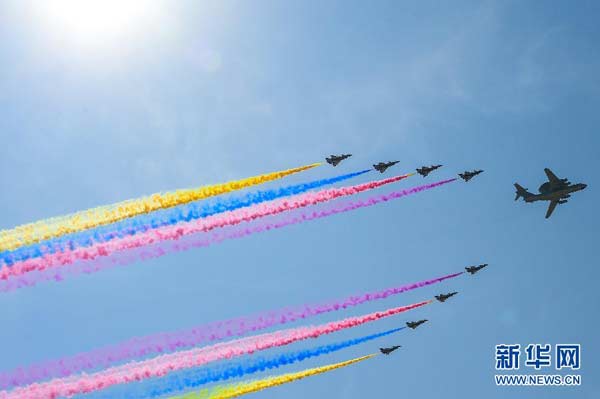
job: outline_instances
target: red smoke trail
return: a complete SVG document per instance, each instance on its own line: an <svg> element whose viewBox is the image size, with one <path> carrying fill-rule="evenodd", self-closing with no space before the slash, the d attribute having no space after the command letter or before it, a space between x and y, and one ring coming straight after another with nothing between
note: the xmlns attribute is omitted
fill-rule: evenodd
<svg viewBox="0 0 600 399"><path fill-rule="evenodd" d="M0 271L0 280L18 276L34 271L43 271L50 268L68 265L80 260L86 261L110 255L116 252L138 248L168 240L176 240L184 236L202 232L207 232L216 228L235 225L268 216L333 200L340 197L347 196L374 189L403 179L413 174L409 174L347 187L322 190L317 192L300 194L287 199L265 203L215 215L185 223L170 225L150 230L146 232L93 245L45 255L41 257L15 263L11 266L4 266Z"/></svg>
<svg viewBox="0 0 600 399"><path fill-rule="evenodd" d="M67 274L92 273L117 265L126 265L141 260L145 260L165 255L170 253L188 250L192 248L206 247L230 239L241 238L249 235L304 222L375 205L440 186L455 181L455 178L392 193L368 198L364 200L333 205L325 210L309 212L305 212L298 216L291 216L278 222L264 222L252 227L241 228L225 233L211 233L208 238L196 238L194 234L191 239L185 240L165 241L156 245L138 249L138 251L130 251L116 252L111 258L101 257L96 259L92 262L83 263L80 268L56 268L54 273L27 273L21 276L8 278L4 281L0 278L0 292L6 292L25 287L33 286L39 282L49 280L62 281ZM196 235L206 237L205 233Z"/></svg>
<svg viewBox="0 0 600 399"><path fill-rule="evenodd" d="M218 344L207 347L172 353L154 358L137 362L133 362L94 373L56 379L42 383L36 383L7 392L0 392L0 399L54 399L58 397L89 393L116 385L140 381L150 378L163 376L173 371L196 367L212 362L226 359L267 349L286 345L299 341L321 336L357 326L401 313L430 304L433 300L429 300L406 306L393 308L380 312L376 312L361 316L349 318L316 326L302 327L274 332Z"/></svg>
<svg viewBox="0 0 600 399"><path fill-rule="evenodd" d="M162 256L169 253L183 251L193 248L206 247L227 240L241 238L250 235L301 223L371 206L403 197L453 182L457 179L451 179L394 192L389 194L376 196L353 202L334 204L329 205L327 209L311 211L305 211L298 215L294 216L286 216L281 220L273 222L265 221L259 221L256 225L249 227L243 227L233 230L225 232L217 231L207 235L202 235L198 238L193 237L186 240L178 240L170 242L164 242L158 245L148 248L148 250L141 253L140 258L145 259L149 259ZM117 262L122 262L119 255L115 257ZM127 253L123 255L127 258Z"/></svg>
<svg viewBox="0 0 600 399"><path fill-rule="evenodd" d="M65 377L81 371L108 367L115 363L155 354L167 353L245 334L327 313L350 308L369 302L382 299L405 292L434 284L460 276L464 272L461 272L386 289L358 294L336 300L315 304L308 304L265 312L255 315L220 321L175 332L162 333L134 338L115 345L108 346L71 356L18 368L14 370L0 373L0 389L10 388L56 377Z"/></svg>

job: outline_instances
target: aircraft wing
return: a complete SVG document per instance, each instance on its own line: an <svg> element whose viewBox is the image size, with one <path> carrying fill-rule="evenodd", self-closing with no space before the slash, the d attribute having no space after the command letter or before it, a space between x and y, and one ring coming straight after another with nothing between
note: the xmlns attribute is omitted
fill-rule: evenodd
<svg viewBox="0 0 600 399"><path fill-rule="evenodd" d="M549 206L545 217L548 218L551 216L554 210L558 203L558 200L552 200Z"/></svg>
<svg viewBox="0 0 600 399"><path fill-rule="evenodd" d="M554 184L560 183L561 181L550 169L546 168L544 170L547 176L549 181Z"/></svg>

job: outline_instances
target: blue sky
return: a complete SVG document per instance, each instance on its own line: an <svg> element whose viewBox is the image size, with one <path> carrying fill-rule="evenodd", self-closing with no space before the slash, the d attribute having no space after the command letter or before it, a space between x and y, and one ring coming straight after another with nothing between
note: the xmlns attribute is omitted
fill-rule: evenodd
<svg viewBox="0 0 600 399"><path fill-rule="evenodd" d="M330 153L349 152L355 155L335 170L327 165L269 186L312 180L358 170L380 160L401 160L394 172L406 172L425 164L440 163L446 165L427 180L447 177L465 169L482 168L486 172L467 184L458 183L376 207L125 267L0 296L0 369L76 353L135 336L172 330L289 305L314 302L443 275L483 261L492 265L475 278L463 278L334 315L315 319L315 323L419 301L442 291L460 290L454 300L295 347L308 347L389 329L422 316L431 320L429 326L284 369L289 371L341 360L374 351L379 345L403 344L400 353L259 394L263 398L395 396L489 398L596 398L600 393L598 358L599 254L594 248L599 236L598 193L600 101L599 5L594 1L568 2L361 2L182 2L162 6L161 13L139 29L92 43L44 21L39 2L4 1L0 6L0 183L0 224L2 228L159 191L208 184L317 161ZM502 343L582 343L582 386L578 388L501 389L494 385L494 345ZM534 191L544 179L543 168L590 186L545 220L545 204L513 203L515 180ZM403 189L423 182L416 176L397 185ZM355 181L367 181L380 175L368 174Z"/></svg>

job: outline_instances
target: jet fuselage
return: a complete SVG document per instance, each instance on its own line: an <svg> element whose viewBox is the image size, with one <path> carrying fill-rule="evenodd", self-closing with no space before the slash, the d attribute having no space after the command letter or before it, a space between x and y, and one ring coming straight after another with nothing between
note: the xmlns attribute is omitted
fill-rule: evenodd
<svg viewBox="0 0 600 399"><path fill-rule="evenodd" d="M380 352L386 355L388 355L396 350L401 347L399 344L398 346L394 346L387 348L380 348Z"/></svg>
<svg viewBox="0 0 600 399"><path fill-rule="evenodd" d="M554 190L553 191L549 182L542 184L539 189L540 194L533 195L528 197L524 198L525 202L547 201L558 200L567 196L572 193L583 190L588 186L582 183L566 186Z"/></svg>

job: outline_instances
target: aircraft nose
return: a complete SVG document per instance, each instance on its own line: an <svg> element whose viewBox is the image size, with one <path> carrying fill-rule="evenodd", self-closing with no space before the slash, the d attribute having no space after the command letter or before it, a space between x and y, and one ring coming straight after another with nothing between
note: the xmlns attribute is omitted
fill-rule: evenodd
<svg viewBox="0 0 600 399"><path fill-rule="evenodd" d="M582 184L581 188L582 186L582 190L587 188L587 184Z"/></svg>

